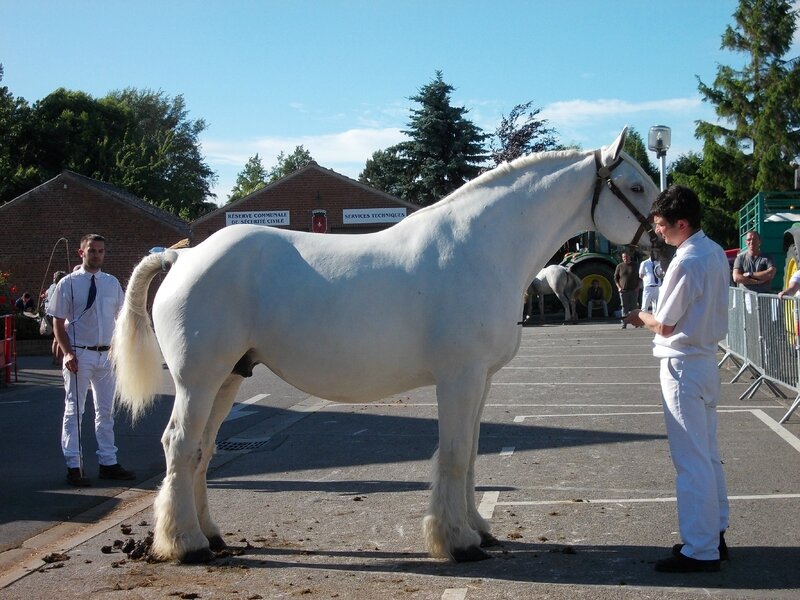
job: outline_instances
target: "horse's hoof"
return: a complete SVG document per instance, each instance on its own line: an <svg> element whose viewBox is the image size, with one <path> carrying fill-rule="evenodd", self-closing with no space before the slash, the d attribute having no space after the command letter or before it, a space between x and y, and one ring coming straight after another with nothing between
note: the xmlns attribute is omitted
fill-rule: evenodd
<svg viewBox="0 0 800 600"><path fill-rule="evenodd" d="M200 548L202 549L193 550L185 553L179 562L183 564L195 564L209 562L215 558L214 553L208 548Z"/></svg>
<svg viewBox="0 0 800 600"><path fill-rule="evenodd" d="M485 560L490 558L489 554L482 550L477 546L471 546L464 549L454 549L452 553L453 560L458 563L465 562L475 562Z"/></svg>
<svg viewBox="0 0 800 600"><path fill-rule="evenodd" d="M209 549L213 552L219 552L225 550L227 547L227 545L220 535L216 535L208 538L209 544Z"/></svg>
<svg viewBox="0 0 800 600"><path fill-rule="evenodd" d="M481 541L480 546L482 548L487 547L491 547L500 546L501 542L494 536L488 532L480 532Z"/></svg>

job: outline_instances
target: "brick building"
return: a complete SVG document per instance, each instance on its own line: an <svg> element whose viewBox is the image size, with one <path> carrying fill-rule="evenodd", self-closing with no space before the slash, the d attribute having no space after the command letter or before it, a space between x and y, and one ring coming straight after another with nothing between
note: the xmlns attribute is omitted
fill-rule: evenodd
<svg viewBox="0 0 800 600"><path fill-rule="evenodd" d="M325 231L329 233L367 233L384 229L401 220L419 207L318 165L313 161L297 171L249 195L199 218L191 224L191 245L195 246L220 229L232 223L254 223L301 231Z"/></svg>
<svg viewBox="0 0 800 600"><path fill-rule="evenodd" d="M111 185L65 170L59 175L28 192L0 206L0 271L11 272L11 281L18 289L17 297L27 290L36 297L43 284L45 291L52 281L52 273L57 270L69 270L80 261L77 253L81 237L87 233L97 233L106 237L107 254L103 270L116 276L125 287L135 265L155 246L169 246L189 236L189 225L183 220Z"/></svg>
<svg viewBox="0 0 800 600"><path fill-rule="evenodd" d="M172 245L188 237L193 247L229 223L248 222L302 231L325 231L329 233L366 233L384 229L399 221L419 207L311 162L303 168L243 198L199 218L190 225L177 217L109 184L67 171L0 207L0 271L11 271L11 281L18 289L11 302L27 290L36 296L42 286L47 290L55 270L69 270L79 262L77 251L80 239L86 233L98 233L106 237L107 255L103 269L116 276L125 287L134 267L152 247ZM156 279L150 290L151 297L159 283ZM0 313L8 307L0 305Z"/></svg>

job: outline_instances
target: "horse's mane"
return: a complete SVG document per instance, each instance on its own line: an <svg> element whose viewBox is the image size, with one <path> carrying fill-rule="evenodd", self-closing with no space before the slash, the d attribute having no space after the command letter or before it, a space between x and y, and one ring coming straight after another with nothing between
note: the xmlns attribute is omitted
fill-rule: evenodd
<svg viewBox="0 0 800 600"><path fill-rule="evenodd" d="M472 190L477 187L490 185L496 181L516 171L527 169L540 162L568 159L587 155L587 152L582 150L568 149L535 153L517 158L509 162L505 162L473 179L435 203L414 212L407 219L450 202L459 196Z"/></svg>

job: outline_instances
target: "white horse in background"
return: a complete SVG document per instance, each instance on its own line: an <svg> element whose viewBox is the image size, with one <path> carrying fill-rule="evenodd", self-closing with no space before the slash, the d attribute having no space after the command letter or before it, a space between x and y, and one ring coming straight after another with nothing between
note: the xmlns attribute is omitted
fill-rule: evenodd
<svg viewBox="0 0 800 600"><path fill-rule="evenodd" d="M159 346L175 383L175 407L162 438L167 470L154 504L155 524L152 552L156 557L191 562L207 560L225 545L208 509L206 475L219 427L230 410L242 381L260 363L307 394L338 402L370 402L419 386L436 385L440 440L434 458L430 504L424 520L424 536L431 555L465 562L489 557L480 547L496 542L475 504L475 466L481 417L493 375L514 357L521 341L521 297L528 284L560 244L578 230L598 230L613 242L633 245L648 227L647 217L658 190L643 169L622 150L625 131L603 150L550 152L524 157L484 174L437 203L419 210L387 230L363 235L326 235L247 225L227 226L193 249L146 256L133 272L112 344L120 400L136 415L149 405L158 390L162 370ZM169 270L155 297L153 309L154 336L146 311L147 288L161 270ZM240 301L235 311L231 307L231 296Z"/></svg>
<svg viewBox="0 0 800 600"><path fill-rule="evenodd" d="M527 291L527 299L524 322L533 318L533 297L537 296L540 315L540 322L544 323L544 295L555 294L561 303L565 311L564 322L577 322L576 301L582 287L582 282L580 278L561 265L550 265L541 270L532 281Z"/></svg>

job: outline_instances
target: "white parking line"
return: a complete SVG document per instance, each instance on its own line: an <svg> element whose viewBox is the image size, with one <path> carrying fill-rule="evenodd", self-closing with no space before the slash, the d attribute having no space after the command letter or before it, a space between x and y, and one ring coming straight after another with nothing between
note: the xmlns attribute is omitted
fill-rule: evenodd
<svg viewBox="0 0 800 600"><path fill-rule="evenodd" d="M499 491L488 491L483 494L481 501L478 507L479 514L485 519L491 519L499 498Z"/></svg>
<svg viewBox="0 0 800 600"><path fill-rule="evenodd" d="M500 454L500 456L509 456L513 455L515 448L514 446L508 446L502 448Z"/></svg>
<svg viewBox="0 0 800 600"><path fill-rule="evenodd" d="M466 588L449 588L445 589L441 597L441 600L465 600L468 589Z"/></svg>
<svg viewBox="0 0 800 600"><path fill-rule="evenodd" d="M254 404L262 399L266 398L271 394L264 394L262 393L241 402L235 403L224 422L229 422L255 413L258 411L250 410L243 410L246 406Z"/></svg>
<svg viewBox="0 0 800 600"><path fill-rule="evenodd" d="M767 415L763 410L756 409L749 411L755 416L763 422L782 438L786 441L796 450L800 453L800 440L776 421Z"/></svg>
<svg viewBox="0 0 800 600"><path fill-rule="evenodd" d="M540 370L551 369L568 370L578 370L599 369L608 370L619 369L623 370L640 369L660 369L659 365L651 365L633 366L629 365L621 366L566 366L553 365L549 366L507 366L502 369L505 370Z"/></svg>

